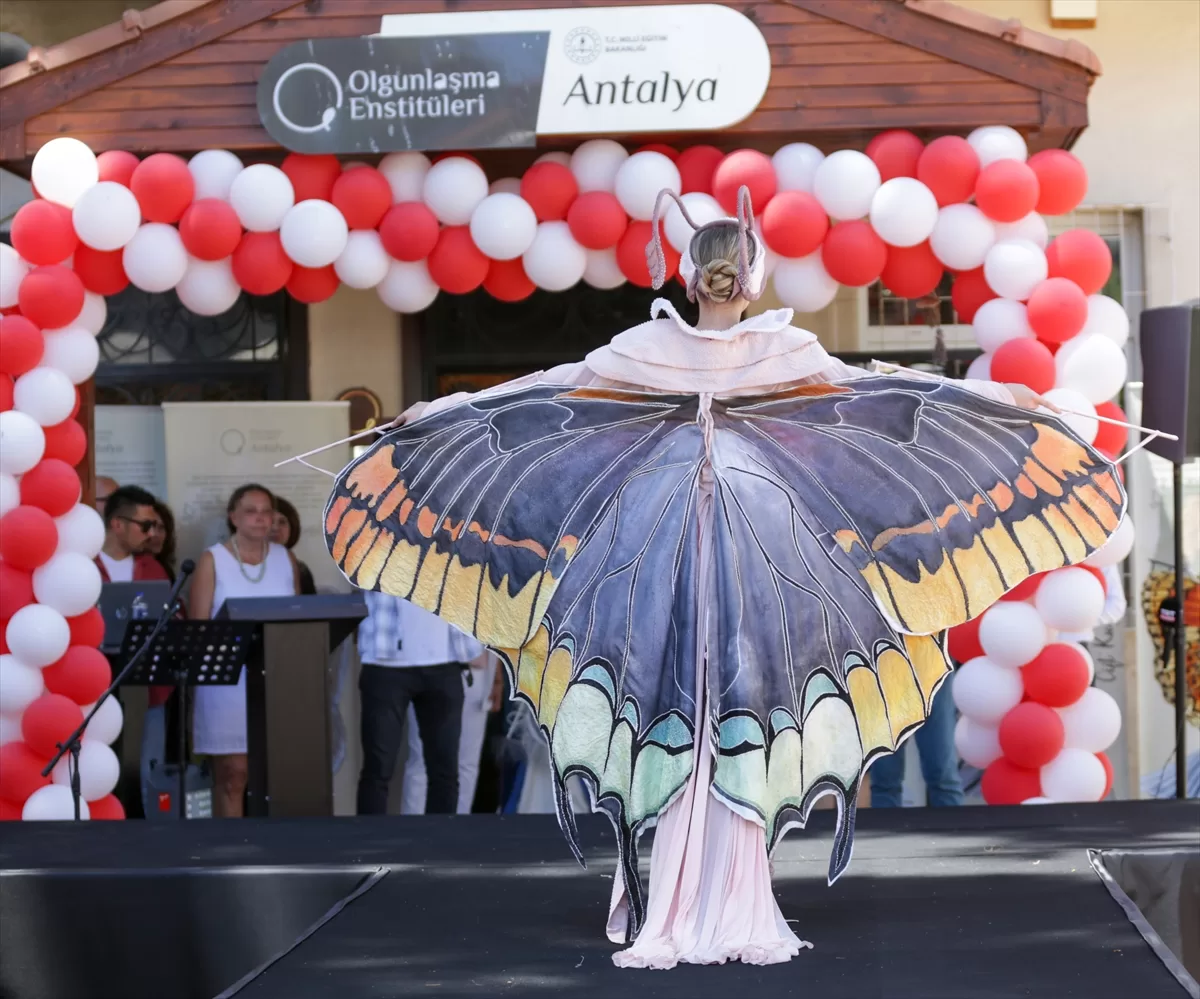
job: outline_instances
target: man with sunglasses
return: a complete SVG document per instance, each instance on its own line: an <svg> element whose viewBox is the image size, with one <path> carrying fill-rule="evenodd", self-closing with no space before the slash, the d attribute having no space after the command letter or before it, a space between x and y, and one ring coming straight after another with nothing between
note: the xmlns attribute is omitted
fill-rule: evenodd
<svg viewBox="0 0 1200 999"><path fill-rule="evenodd" d="M168 580L168 575L161 565L148 550L153 534L163 526L155 510L155 497L143 488L136 486L123 486L112 492L105 505L104 515L106 530L106 541L96 561L104 581L123 582L154 580Z"/></svg>

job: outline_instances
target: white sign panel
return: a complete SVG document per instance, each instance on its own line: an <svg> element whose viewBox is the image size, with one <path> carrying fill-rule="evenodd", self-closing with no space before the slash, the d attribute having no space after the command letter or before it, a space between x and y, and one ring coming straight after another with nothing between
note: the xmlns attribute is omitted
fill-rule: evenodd
<svg viewBox="0 0 1200 999"><path fill-rule="evenodd" d="M738 123L754 112L766 92L770 77L770 54L766 41L754 23L737 11L714 3L661 6L587 7L564 9L514 9L382 16L381 37L416 37L499 34L547 30L549 37L536 130L538 135L718 130Z"/></svg>
<svg viewBox="0 0 1200 999"><path fill-rule="evenodd" d="M95 407L94 426L95 475L110 477L120 486L135 485L143 487L162 500L166 499L166 468L163 414L158 406L99 405Z"/></svg>

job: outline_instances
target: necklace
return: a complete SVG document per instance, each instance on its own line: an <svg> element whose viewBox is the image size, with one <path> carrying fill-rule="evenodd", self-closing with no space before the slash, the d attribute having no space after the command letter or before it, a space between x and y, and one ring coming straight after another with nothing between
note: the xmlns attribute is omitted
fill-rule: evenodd
<svg viewBox="0 0 1200 999"><path fill-rule="evenodd" d="M248 572L240 552L236 535L231 538L231 547L240 571L244 578L253 584L261 582L265 575L266 569L266 551L264 550L262 562L257 565L258 571L257 576L253 576Z"/></svg>

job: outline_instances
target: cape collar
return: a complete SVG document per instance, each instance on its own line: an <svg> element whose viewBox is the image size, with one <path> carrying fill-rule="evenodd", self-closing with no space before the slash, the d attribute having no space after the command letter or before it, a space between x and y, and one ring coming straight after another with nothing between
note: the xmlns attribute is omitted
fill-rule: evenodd
<svg viewBox="0 0 1200 999"><path fill-rule="evenodd" d="M747 318L726 330L702 330L692 326L683 319L670 301L663 298L657 298L651 305L651 319L659 319L664 315L671 320L680 331L691 336L713 341L730 341L745 333L777 333L789 328L795 312L789 308L772 310Z"/></svg>

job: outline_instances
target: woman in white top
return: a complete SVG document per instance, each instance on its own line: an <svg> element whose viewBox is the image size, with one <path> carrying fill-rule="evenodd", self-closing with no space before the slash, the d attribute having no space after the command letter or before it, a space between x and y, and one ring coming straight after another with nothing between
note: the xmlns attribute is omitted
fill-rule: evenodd
<svg viewBox="0 0 1200 999"><path fill-rule="evenodd" d="M227 506L229 539L206 550L200 559L191 588L190 606L194 619L214 617L227 598L285 596L298 593L298 568L287 547L268 541L275 514L274 496L263 486L248 483L234 491ZM213 808L216 817L241 817L247 780L246 679L244 668L236 686L199 687L195 690L193 743L195 752L213 756L215 782Z"/></svg>

